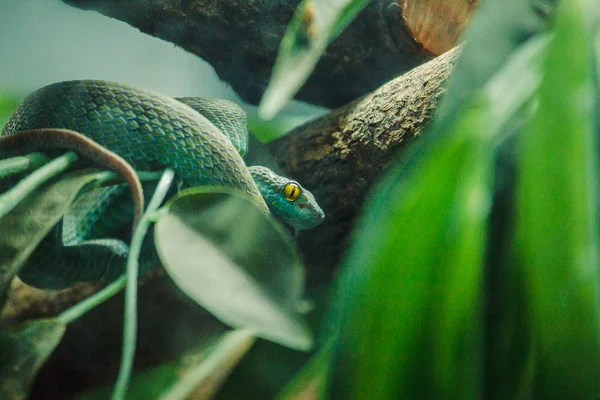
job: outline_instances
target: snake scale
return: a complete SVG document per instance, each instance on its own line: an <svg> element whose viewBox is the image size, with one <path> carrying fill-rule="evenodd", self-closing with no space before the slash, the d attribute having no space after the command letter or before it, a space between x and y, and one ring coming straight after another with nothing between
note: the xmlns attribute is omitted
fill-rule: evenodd
<svg viewBox="0 0 600 400"><path fill-rule="evenodd" d="M134 198L141 198L141 187L134 171L159 171L169 167L174 171L181 187L208 185L220 186L245 195L295 229L308 229L322 222L325 216L311 193L295 181L280 176L262 166L247 167L243 159L247 146L247 125L245 112L234 103L220 99L186 98L175 99L161 94L116 83L96 80L84 80L55 83L40 89L28 96L9 118L0 137L0 155L36 151L74 150L95 165L120 172L129 184ZM27 283L38 287L59 289L83 281L112 280L123 273L128 249L126 244L127 234L116 240L124 225L138 219L143 207L143 199L133 211L130 203L122 199L129 196L125 183L100 189L83 195L59 225L37 248L18 275ZM150 237L144 242L145 250L139 266L143 272L160 263Z"/></svg>

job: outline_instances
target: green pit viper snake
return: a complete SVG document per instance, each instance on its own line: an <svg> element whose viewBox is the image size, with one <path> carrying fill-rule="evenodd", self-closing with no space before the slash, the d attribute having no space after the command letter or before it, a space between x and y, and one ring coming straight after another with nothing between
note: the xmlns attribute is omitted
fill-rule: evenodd
<svg viewBox="0 0 600 400"><path fill-rule="evenodd" d="M114 280L123 273L128 249L126 241L106 238L118 237L124 226L130 227L138 221L143 211L143 189L134 171L159 171L169 167L175 172L180 187L215 185L245 195L295 229L307 229L322 223L324 214L311 193L295 181L282 177L262 166L247 167L243 159L247 148L247 124L245 112L234 103L225 100L198 98L173 98L153 92L106 81L86 80L55 83L40 89L28 96L10 117L0 137L0 156L35 151L73 150L96 165L119 172L129 184L134 199L138 199L133 211L126 184L110 186L82 195L59 225L36 249L19 273L19 277L28 284L43 288L60 289L81 281ZM142 273L159 264L158 256L148 237L139 267ZM129 201L121 201L129 196Z"/></svg>

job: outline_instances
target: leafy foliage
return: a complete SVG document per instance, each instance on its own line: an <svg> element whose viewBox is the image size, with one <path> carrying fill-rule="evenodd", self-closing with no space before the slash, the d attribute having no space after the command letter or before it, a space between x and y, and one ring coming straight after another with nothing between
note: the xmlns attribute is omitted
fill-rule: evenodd
<svg viewBox="0 0 600 400"><path fill-rule="evenodd" d="M351 241L342 267L326 326L327 336L312 358L279 395L279 399L371 398L595 398L600 396L600 291L598 285L598 86L598 69L593 52L600 42L593 17L598 8L591 0L562 1L551 19L533 11L529 2L492 0L484 2L466 37L466 44L435 120L415 146L390 167L368 199ZM236 330L229 331L214 321L195 333L198 341L178 357L133 372L129 394L134 398L212 396L244 356L258 336L298 350L308 350L314 341L299 309L303 294L303 267L290 236L283 229L243 199L212 188L181 192L154 216L156 245L169 274L182 292ZM261 112L272 117L304 82L327 45L365 5L366 1L304 1L289 25ZM4 294L21 261L61 217L76 194L94 178L83 173L70 173L40 187L0 221L0 248L8 248L6 237L19 240L0 267L7 271L0 279L0 297ZM35 321L0 332L0 388L11 398L24 398L37 371L63 335L64 319ZM273 374L273 361L245 365L254 381ZM109 385L83 394L83 398L107 398ZM278 127L262 125L264 141L281 135ZM53 204L45 219L26 212ZM23 361L33 366L21 375L10 366ZM56 197L59 185L67 185L65 198ZM252 385L241 385L227 392L238 394Z"/></svg>
<svg viewBox="0 0 600 400"><path fill-rule="evenodd" d="M75 172L65 175L60 179L41 186L38 190L22 199L16 207L6 215L0 219L0 228L3 233L0 237L0 307L4 304L6 294L10 283L28 257L40 242L64 215L81 190L96 179L98 175L98 171L85 171L81 172Z"/></svg>
<svg viewBox="0 0 600 400"><path fill-rule="evenodd" d="M596 209L597 115L593 99L597 99L592 61L592 5L582 1L565 3L557 11L554 34L541 71L542 83L533 104L515 95L492 96L499 88L512 86L524 92L519 77L523 69L496 72L504 59L477 65L474 53L482 54L480 45L499 32L506 46L501 46L497 54L513 53L522 40L508 41L506 15L495 14L502 27L481 40L468 44L438 119L412 158L410 166L400 164L390 170L367 206L356 237L346 258L334 315L340 330L329 394L332 398L480 398L485 391L490 397L587 398L598 396L599 310ZM486 318L483 266L489 206L496 153L506 140L504 130L521 117L531 121L519 141L515 231L511 235L517 249L504 248L508 272L503 292L496 294L494 301L511 304L511 318L498 325ZM484 330L492 339L508 339L512 348L521 348L522 357L504 358L506 374L493 376L503 382L494 382L484 373L495 368L484 363L503 359L504 346L482 341ZM489 391L484 382L497 388L510 387L514 391L503 395ZM512 107L511 119L493 120ZM527 103L536 105L535 115L527 112ZM510 321L516 322L521 335L514 334ZM488 10L509 5L490 2ZM520 302L502 296L520 295ZM478 23L482 26L486 14L483 10ZM568 62L563 61L568 48L571 55ZM531 79L534 90L540 79ZM476 64L477 74L469 74Z"/></svg>
<svg viewBox="0 0 600 400"><path fill-rule="evenodd" d="M506 59L514 52L516 48L543 29L545 21L536 11L530 2L525 2L518 0L507 0L503 1L494 0L483 2L475 17L469 26L465 37L466 42L462 51L462 57L457 61L456 69L451 78L445 95L436 112L438 122L451 119L458 114L463 104L469 100L473 93L482 88L486 83L501 67Z"/></svg>
<svg viewBox="0 0 600 400"><path fill-rule="evenodd" d="M301 262L294 246L278 224L269 218L249 201L240 197L214 193L202 193L201 188L178 195L169 205L167 213L162 215L156 226L156 243L165 267L175 282L192 298L224 322L232 326L250 328L259 336L295 348L307 350L312 344L311 335L299 317L297 310L300 303L304 282ZM213 243L218 243L220 250Z"/></svg>
<svg viewBox="0 0 600 400"><path fill-rule="evenodd" d="M515 252L514 267L520 270L524 281L527 312L530 319L532 354L535 371L533 393L536 398L561 397L577 398L594 397L600 393L599 373L600 369L600 289L598 279L598 222L597 123L597 95L592 65L593 49L591 22L586 12L585 1L570 3L562 2L556 17L555 37L549 47L544 65L544 76L538 91L539 107L526 127L519 144L522 156L518 158L517 204L514 239Z"/></svg>
<svg viewBox="0 0 600 400"><path fill-rule="evenodd" d="M366 206L346 259L331 322L339 328L331 368L310 364L298 379L293 393L304 393L309 398L478 398L483 396L493 398L589 398L598 396L599 317L596 203L597 90L592 61L592 17L595 9L591 2L560 3L550 44L539 31L543 26L524 2L492 2L485 4L467 37L467 44L437 119L419 145L388 172ZM487 292L484 273L485 249L502 243L485 243L488 238L503 239L501 233L490 232L488 208L491 203L509 218L516 213L514 225L508 223L509 246L501 246L500 260L486 260L497 269L490 275L503 278L501 284L491 283L495 293ZM516 159L496 159L507 146L517 155L518 180L515 210L511 211L504 194L493 196L493 176L511 169L501 163ZM322 379L328 382L329 394L310 392L314 384ZM487 316L486 301L499 302L503 313ZM527 123L515 150L511 132ZM322 348L319 359L326 359L330 349ZM481 57L486 52L493 52L492 57ZM567 63L563 61L566 54L572 54Z"/></svg>
<svg viewBox="0 0 600 400"><path fill-rule="evenodd" d="M59 343L67 326L54 319L38 320L15 326L0 332L0 398L9 400L26 399L29 392L29 388L38 371Z"/></svg>
<svg viewBox="0 0 600 400"><path fill-rule="evenodd" d="M377 398L473 398L478 396L481 365L481 322L482 278L486 220L489 207L491 180L489 159L493 148L487 133L484 115L479 107L473 107L448 133L416 168L409 178L397 167L382 184L364 216L363 223L357 229L365 233L358 237L348 254L338 300L343 313L331 392L335 398L367 398L376 387ZM407 236L400 227L418 227ZM379 244L373 247L373 238L377 238Z"/></svg>

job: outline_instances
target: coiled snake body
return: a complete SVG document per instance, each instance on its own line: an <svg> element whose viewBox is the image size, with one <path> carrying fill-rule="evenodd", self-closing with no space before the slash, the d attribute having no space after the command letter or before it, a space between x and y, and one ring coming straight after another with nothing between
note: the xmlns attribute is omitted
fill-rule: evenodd
<svg viewBox="0 0 600 400"><path fill-rule="evenodd" d="M0 138L0 154L17 149L21 152L37 149L63 149L76 150L84 156L94 142L117 154L138 170L160 170L171 167L184 186L216 185L243 193L296 229L306 229L319 224L325 217L311 193L295 182L277 175L261 166L247 168L242 158L246 151L247 135L245 113L235 104L224 100L192 98L175 99L156 93L110 82L86 80L56 83L45 87L28 96L9 119ZM98 237L98 231L117 230L115 218L111 220L107 215L116 213L119 207L113 199L127 195L123 185L116 185L84 196L74 207L67 230L65 222L40 244L19 275L24 281L35 286L48 288L63 288L79 281L114 279L122 273L128 248L123 241ZM76 133L64 132L46 132L50 128L60 128L78 132L92 141L79 140ZM140 266L157 264L156 253L152 250ZM113 167L114 159L97 157L93 161L109 168Z"/></svg>

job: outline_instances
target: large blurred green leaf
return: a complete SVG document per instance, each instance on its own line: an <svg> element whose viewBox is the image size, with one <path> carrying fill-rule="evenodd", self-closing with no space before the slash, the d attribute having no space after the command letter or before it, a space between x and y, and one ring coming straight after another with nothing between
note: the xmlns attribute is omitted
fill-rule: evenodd
<svg viewBox="0 0 600 400"><path fill-rule="evenodd" d="M326 398L327 381L330 369L331 361L333 354L333 345L336 338L332 338L324 345L319 350L287 386L277 397L278 400L291 400L300 398L304 400L318 400Z"/></svg>
<svg viewBox="0 0 600 400"><path fill-rule="evenodd" d="M356 236L345 260L334 317L341 320L340 340L330 393L335 398L475 398L481 394L483 373L482 316L483 291L482 272L488 212L496 147L506 138L502 128L531 98L539 82L538 66L548 42L546 37L530 42L509 58L504 68L472 99L468 108L462 110L453 124L437 124L424 145L390 170L366 207L356 231Z"/></svg>
<svg viewBox="0 0 600 400"><path fill-rule="evenodd" d="M196 189L182 194L169 204L168 213L161 216L155 227L156 245L164 265L172 278L184 292L228 325L253 329L258 336L297 349L307 350L312 344L311 334L297 311L302 295L304 282L303 267L289 234L277 223L252 203L240 197L219 193L202 193Z"/></svg>
<svg viewBox="0 0 600 400"><path fill-rule="evenodd" d="M544 66L544 77L539 92L539 106L531 123L521 139L519 151L517 198L517 216L515 232L515 260L524 278L534 351L535 375L534 398L598 398L600 394L600 322L598 272L599 259L598 254L597 184L597 108L592 59L592 33L590 17L593 5L591 1L573 0L560 3L556 17L556 30Z"/></svg>
<svg viewBox="0 0 600 400"><path fill-rule="evenodd" d="M486 221L490 200L492 144L487 129L489 105L484 102L466 111L447 136L447 140L440 141L419 163L410 176L403 174L403 168L395 168L386 176L357 228L358 234L346 257L338 302L342 309L339 342L330 395L335 398L356 399L444 398L451 399L477 398L480 393L481 365L481 287Z"/></svg>
<svg viewBox="0 0 600 400"><path fill-rule="evenodd" d="M368 4L369 0L303 0L297 9L282 40L271 79L259 106L259 114L262 118L271 119L286 105L308 78L314 67L325 50L330 41L337 37L362 9Z"/></svg>
<svg viewBox="0 0 600 400"><path fill-rule="evenodd" d="M98 175L98 171L89 170L70 173L58 179L44 185L21 201L17 206L0 220L0 308L4 304L6 293L12 280L31 253L57 222L63 217L78 194L84 187L95 180Z"/></svg>
<svg viewBox="0 0 600 400"><path fill-rule="evenodd" d="M60 341L67 326L52 319L33 321L11 327L0 331L0 399L8 400L26 399L30 388L40 368L51 354Z"/></svg>

